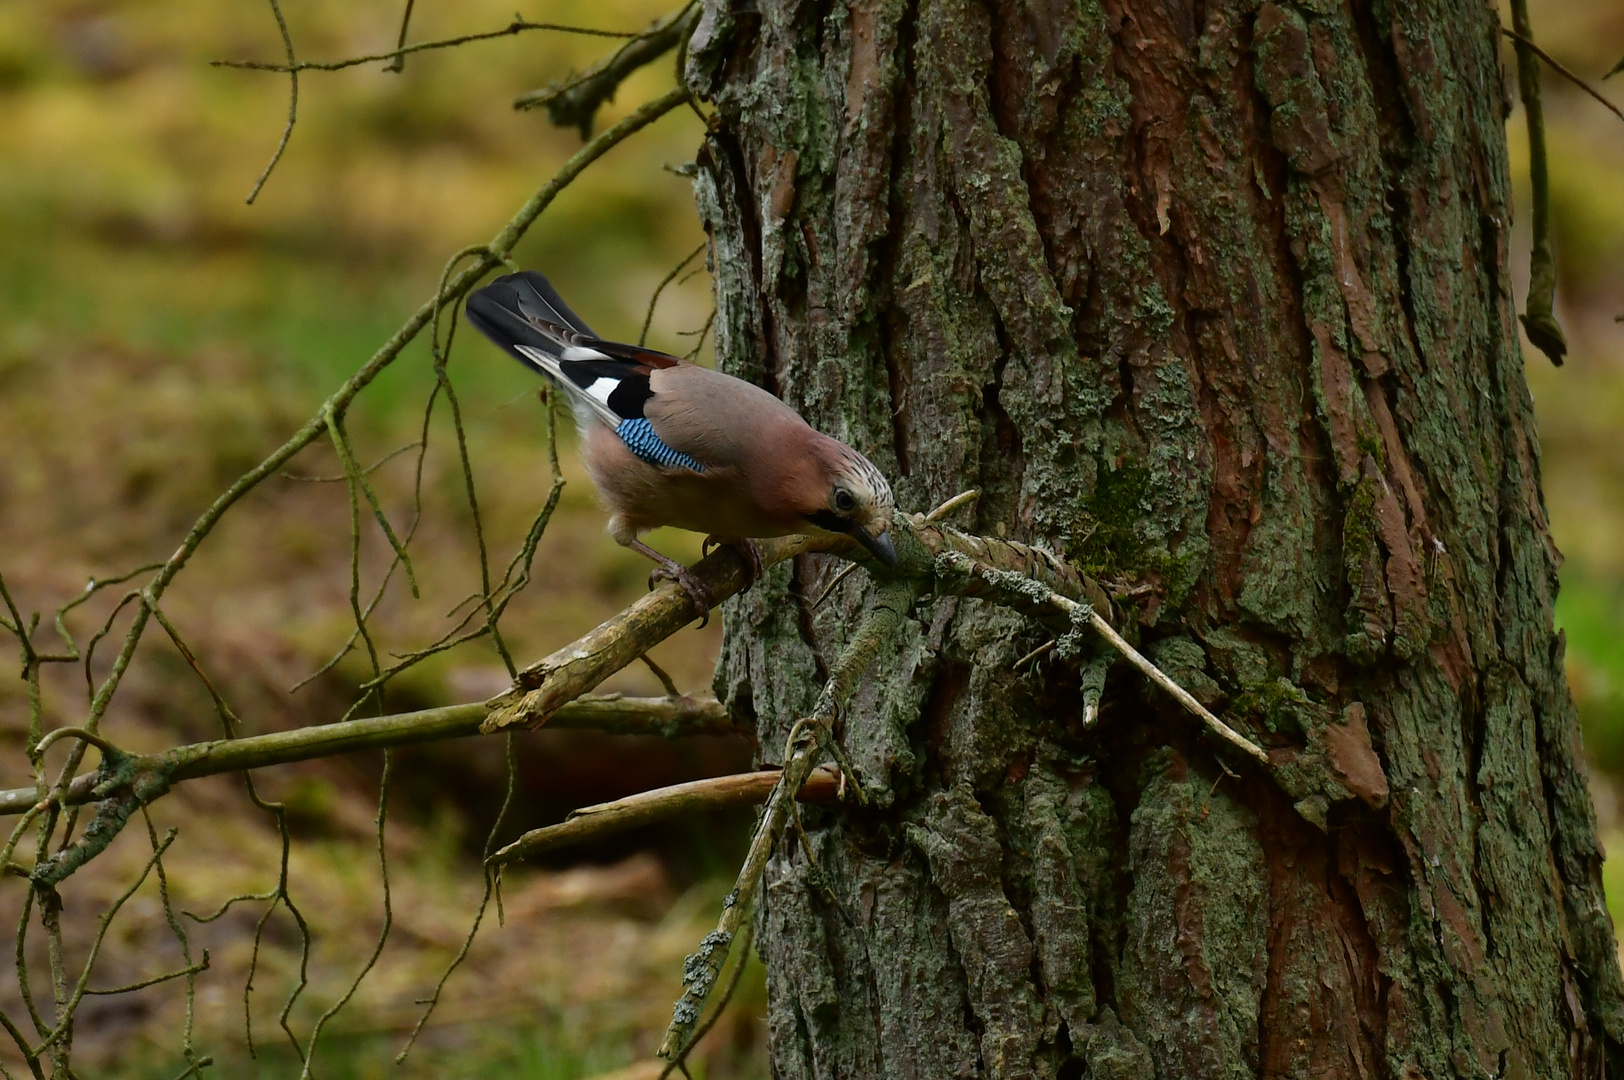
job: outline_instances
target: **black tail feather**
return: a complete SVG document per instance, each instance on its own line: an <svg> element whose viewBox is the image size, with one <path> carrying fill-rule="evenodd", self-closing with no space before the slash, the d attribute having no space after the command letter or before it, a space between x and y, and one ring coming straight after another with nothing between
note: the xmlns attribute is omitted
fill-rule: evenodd
<svg viewBox="0 0 1624 1080"><path fill-rule="evenodd" d="M468 321L511 355L528 366L535 367L534 362L516 349L519 344L540 349L552 355L558 355L558 343L540 332L526 320L530 317L570 328L590 337L596 337L595 333L561 298L545 276L534 270L502 276L470 295L465 306Z"/></svg>

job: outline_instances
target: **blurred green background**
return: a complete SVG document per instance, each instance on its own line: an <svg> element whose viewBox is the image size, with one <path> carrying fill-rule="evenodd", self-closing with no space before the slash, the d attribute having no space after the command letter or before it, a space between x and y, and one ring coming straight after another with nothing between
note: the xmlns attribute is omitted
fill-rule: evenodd
<svg viewBox="0 0 1624 1080"><path fill-rule="evenodd" d="M541 32L412 56L398 75L373 65L300 77L299 121L283 159L253 207L243 201L275 146L287 113L287 77L209 66L212 58L282 59L277 27L263 2L13 2L0 7L0 563L24 610L51 610L97 576L163 557L217 491L275 446L433 290L449 253L489 238L581 142L509 102L613 50L614 41ZM712 921L746 822L691 822L596 853L588 864L510 874L504 928L488 921L419 1048L402 1070L389 1062L478 905L477 852L503 795L501 748L462 745L399 754L389 835L395 923L390 946L320 1051L321 1075L585 1076L647 1060L678 990L681 957ZM1559 612L1608 844L1624 851L1614 795L1624 763L1624 311L1624 124L1546 72L1561 316L1573 350L1561 371L1528 351L1552 525L1566 558ZM333 720L364 667L355 654L296 696L286 693L348 637L348 505L343 486L274 477L233 512L171 591L165 606L252 731ZM697 148L702 122L684 109L609 154L545 214L514 255L520 265L546 268L578 310L606 336L635 340L654 285L702 240L681 168ZM276 770L262 781L295 815L293 887L318 930L310 987L292 1014L301 1034L358 971L381 924L376 857L368 851L379 761L366 757ZM465 330L451 357L493 557L503 565L547 493L544 415L529 375ZM506 618L514 655L533 659L578 635L643 591L647 563L610 543L565 439L565 498L538 551L536 581ZM748 763L749 747L723 742L677 746L539 732L521 741L520 810L507 831L557 818L573 806ZM292 1052L272 1038L281 997L297 982L299 941L284 913L272 919L251 1009L262 1057L247 1059L241 991L257 907L192 933L213 952L199 991L199 1044L230 1075L296 1075ZM444 407L431 423L416 551L423 601L392 589L377 612L386 650L431 641L478 578L460 472ZM154 807L158 823L183 830L169 866L181 906L205 911L236 891L266 889L278 853L272 828L224 778L190 785ZM142 750L214 735L209 701L173 648L149 634L107 724L117 741ZM83 1054L117 1075L174 1075L182 999L174 986L96 1002L79 1025ZM301 58L328 60L389 49L398 27L398 1L289 0L283 6ZM417 439L433 375L421 340L359 399L350 426L366 462ZM1611 0L1535 0L1532 19L1544 46L1592 79L1624 54L1624 8ZM484 642L427 662L390 690L392 709L477 698L506 685L500 660ZM173 965L178 956L155 900L143 892L122 915L104 962L107 985ZM765 1076L762 989L754 969L694 1074ZM711 311L703 270L665 291L649 334L654 346L685 354ZM526 18L636 30L667 11L661 0L551 0ZM418 4L410 36L417 41L503 27L515 14L507 3ZM69 908L90 917L141 865L141 845L123 839L69 890ZM679 635L654 653L685 691L705 689L719 639L716 626ZM0 787L23 784L21 684L0 679ZM600 128L671 85L670 57L630 79L599 117ZM413 455L401 454L373 475L396 522L412 517ZM51 670L45 704L54 724L83 715L83 675ZM288 471L306 479L339 471L330 447L313 446ZM641 668L622 673L606 689L658 694L660 684ZM111 611L116 589L74 621L82 642ZM370 585L388 554L374 529L363 537ZM1517 183L1527 163L1520 113L1509 124ZM680 557L696 554L696 540L676 533L654 541ZM1624 904L1624 858L1609 864L1610 898ZM1526 274L1526 205L1519 204L1517 272ZM0 979L0 1005L13 1009L15 989ZM1624 100L1624 76L1603 88Z"/></svg>

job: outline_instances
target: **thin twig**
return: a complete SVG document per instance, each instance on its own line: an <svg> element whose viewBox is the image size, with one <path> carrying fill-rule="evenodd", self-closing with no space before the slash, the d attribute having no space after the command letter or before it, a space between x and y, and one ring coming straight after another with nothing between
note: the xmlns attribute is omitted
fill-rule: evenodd
<svg viewBox="0 0 1624 1080"><path fill-rule="evenodd" d="M319 1037L326 1024L347 1005L376 964L388 939L393 921L392 898L389 879L385 838L385 831L392 753L385 749L380 784L378 809L376 819L376 847L381 880L383 921L373 950L347 989L315 1022L304 1054L300 1080L310 1080L314 1054Z"/></svg>
<svg viewBox="0 0 1624 1080"><path fill-rule="evenodd" d="M299 68L289 29L277 0L268 0L276 20L284 45L287 62L285 69L290 78L290 91L287 117L283 131L271 158L262 171L246 199L246 204L252 205L288 146L297 118L298 96L298 74Z"/></svg>
<svg viewBox="0 0 1624 1080"><path fill-rule="evenodd" d="M639 657L640 661L657 677L670 698L681 698L681 693L670 675L646 653Z"/></svg>
<svg viewBox="0 0 1624 1080"><path fill-rule="evenodd" d="M37 760L56 742L63 738L73 738L97 747L105 755L112 757L123 756L122 751L105 739L85 729L77 727L63 727L51 731L36 745L31 756Z"/></svg>
<svg viewBox="0 0 1624 1080"><path fill-rule="evenodd" d="M500 880L500 868L486 870L484 874L484 890L470 928L457 953L441 974L429 999L421 1003L426 1006L395 1059L396 1064L402 1064L436 1008L447 982L469 953ZM509 730L505 735L506 788L503 801L487 835L483 848L483 856L488 859L503 828L514 801L518 771L516 733Z"/></svg>
<svg viewBox="0 0 1624 1080"><path fill-rule="evenodd" d="M394 73L401 73L404 68L405 48L408 31L416 0L406 0L397 39L396 54L390 64L386 65L384 70Z"/></svg>
<svg viewBox="0 0 1624 1080"><path fill-rule="evenodd" d="M1567 349L1564 333L1554 315L1555 265L1550 232L1550 204L1547 151L1540 85L1539 65L1536 61L1526 0L1511 0L1520 94L1523 102L1529 142L1532 207L1532 238L1529 286L1521 321L1530 341L1546 355L1554 365L1561 366Z"/></svg>
<svg viewBox="0 0 1624 1080"><path fill-rule="evenodd" d="M430 321L439 308L458 301L490 270L501 263L538 217L577 176L610 149L686 101L686 91L678 87L649 102L586 144L542 187L486 245L487 255L457 275L441 294L424 303L369 360L329 397L313 418L268 457L228 487L195 522L173 555L164 563L144 592L155 604L226 512L248 493L323 434L328 416L341 411L390 364ZM143 634L150 614L145 607L138 609L110 673L96 690L84 727L94 732L119 686ZM77 768L77 759L65 771L69 777Z"/></svg>
<svg viewBox="0 0 1624 1080"><path fill-rule="evenodd" d="M414 449L425 449L423 440L414 440L389 452L371 465L361 470L362 475L370 475L385 464L404 453ZM345 475L332 476L306 476L282 471L281 477L287 480L308 483L342 483L348 481Z"/></svg>
<svg viewBox="0 0 1624 1080"><path fill-rule="evenodd" d="M1015 662L1012 669L1018 671L1027 664L1043 656L1055 648L1057 643L1054 639L1050 639L1029 652Z"/></svg>
<svg viewBox="0 0 1624 1080"><path fill-rule="evenodd" d="M74 662L80 659L78 648L65 624L67 614L87 601L104 588L123 583L140 574L159 569L164 563L154 562L144 564L118 575L106 579L91 577L81 593L57 609L54 620L56 630L68 652L54 656L41 655L40 660L44 662Z"/></svg>
<svg viewBox="0 0 1624 1080"><path fill-rule="evenodd" d="M165 918L181 950L183 966L178 972L158 977L155 981L165 981L177 977L184 977L186 981L186 999L181 1048L183 1059L192 1062L196 1053L193 1044L196 1013L196 975L209 967L209 952L204 948L200 965L193 964L189 937L177 916L171 900L167 876L161 856L159 836L146 807L142 806L142 816L147 828L150 843L155 854L154 867L157 876L160 906Z"/></svg>
<svg viewBox="0 0 1624 1080"><path fill-rule="evenodd" d="M641 36L638 32L615 31L546 22L533 22L517 19L502 29L404 46L386 52L354 57L339 61L325 62L300 62L290 57L286 64L274 64L266 62L218 59L210 61L211 66L250 70L295 73L306 70L335 71L380 61L393 60L413 53L454 47L473 42L517 35L528 31L539 30L616 39L629 39Z"/></svg>
<svg viewBox="0 0 1624 1080"><path fill-rule="evenodd" d="M348 436L343 412L335 410L327 419L327 428L352 489L352 502L355 491L363 494L371 509L375 520L403 566L414 598L420 595L414 569L405 545L397 535L382 507L379 499L355 458ZM353 606L358 625L365 637L365 615L362 611L357 590ZM356 583L358 587L358 565L354 565L357 576ZM360 543L357 535L354 543Z"/></svg>
<svg viewBox="0 0 1624 1080"><path fill-rule="evenodd" d="M481 595L486 618L485 627L511 678L518 671L499 629L499 612L492 597L489 555L460 405L448 372L449 358L457 324L456 309L452 307L445 345L440 346L438 327L440 314L437 310L434 324L431 328L430 345L437 385L443 389L450 408L459 460L464 482L464 492L471 516L479 560ZM442 293L453 268L465 253L458 253L443 270L439 288Z"/></svg>
<svg viewBox="0 0 1624 1080"><path fill-rule="evenodd" d="M205 959L201 962L122 986L103 989L90 988L85 991L86 996L109 996L129 993L180 978L191 976L207 971L209 967L206 951Z"/></svg>
<svg viewBox="0 0 1624 1080"><path fill-rule="evenodd" d="M938 588L958 594L981 596L1037 618L1058 615L1073 626L1059 643L1063 648L1080 625L1087 625L1221 738L1267 768L1271 764L1266 753L1199 703L1193 696L1126 641L1090 604L1077 602L1024 576L978 563L973 558L958 552L946 552L936 557Z"/></svg>
<svg viewBox="0 0 1624 1080"><path fill-rule="evenodd" d="M1550 67L1610 111L1621 120L1624 120L1624 110L1602 95L1582 78L1557 60L1544 50L1531 38L1513 29L1502 27L1502 33L1531 50Z"/></svg>
<svg viewBox="0 0 1624 1080"><path fill-rule="evenodd" d="M716 317L716 309L713 307L704 324L696 331L678 332L682 336L698 335L695 344L691 350L684 355L683 359L691 361L697 359L714 324Z"/></svg>
<svg viewBox="0 0 1624 1080"><path fill-rule="evenodd" d="M645 345L658 300L665 289L689 263L706 249L707 243L702 243L678 263L657 285L650 298L644 322L639 335L637 344L641 346Z"/></svg>
<svg viewBox="0 0 1624 1080"><path fill-rule="evenodd" d="M578 128L583 139L589 137L597 109L611 98L630 74L657 59L691 34L701 7L691 0L687 5L665 17L643 32L635 35L617 51L577 77L522 95L514 101L514 108L521 110L545 106L554 126ZM688 92L683 87L684 101Z"/></svg>

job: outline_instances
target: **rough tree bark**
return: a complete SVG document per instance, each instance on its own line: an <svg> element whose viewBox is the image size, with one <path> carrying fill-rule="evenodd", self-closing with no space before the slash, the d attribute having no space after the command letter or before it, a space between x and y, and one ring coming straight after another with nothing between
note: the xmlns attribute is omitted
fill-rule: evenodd
<svg viewBox="0 0 1624 1080"><path fill-rule="evenodd" d="M1557 585L1507 267L1510 202L1496 15L1482 0L1142 3L1132 0L705 0L686 74L718 112L698 161L696 192L713 244L720 364L767 387L880 462L912 511L977 486L976 530L1051 544L1118 593L1118 619L1165 668L1270 749L1280 769L1227 771L1187 717L1122 663L1109 669L1100 720L1085 727L1083 701L1107 661L1018 660L1045 639L1021 618L978 601L928 601L845 720L841 737L879 798L872 811L807 814L811 851L790 840L770 865L759 912L775 1075L797 1077L1556 1077L1624 1067L1620 974L1598 875L1601 857L1551 605ZM718 696L759 727L767 760L812 700L863 599L862 574L812 610L834 566L805 556L730 606Z"/></svg>

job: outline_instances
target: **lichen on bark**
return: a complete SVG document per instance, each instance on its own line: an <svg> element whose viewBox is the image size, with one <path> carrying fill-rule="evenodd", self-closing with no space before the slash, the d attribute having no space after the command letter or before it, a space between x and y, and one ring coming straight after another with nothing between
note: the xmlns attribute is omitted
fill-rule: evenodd
<svg viewBox="0 0 1624 1080"><path fill-rule="evenodd" d="M925 600L844 716L838 733L875 800L869 809L806 814L811 854L789 840L768 867L758 942L767 964L775 1076L1584 1076L1624 1067L1624 1001L1578 735L1550 613L1557 584L1507 272L1510 205L1495 17L1482 5L1376 0L1183 4L990 0L705 0L686 78L715 108L694 183L716 283L718 363L769 388L882 465L909 511L979 487L973 528L1062 550L1114 592L1128 633L1272 754L1280 784L1226 771L1223 757L1127 666L1030 654L1048 635L1024 618L974 599ZM804 555L728 606L717 696L757 726L769 760L813 698L864 600L860 575L813 610L836 567ZM1107 673L1098 721L1086 725L1082 680Z"/></svg>

